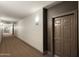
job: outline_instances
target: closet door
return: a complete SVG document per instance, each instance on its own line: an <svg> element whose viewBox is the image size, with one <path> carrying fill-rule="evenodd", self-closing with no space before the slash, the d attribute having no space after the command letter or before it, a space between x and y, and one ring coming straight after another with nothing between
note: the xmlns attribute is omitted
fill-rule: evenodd
<svg viewBox="0 0 79 59"><path fill-rule="evenodd" d="M74 14L70 14L72 15L68 15L60 17L54 19L54 52L55 50L54 54L60 56L77 56L77 22Z"/></svg>
<svg viewBox="0 0 79 59"><path fill-rule="evenodd" d="M54 36L54 41L55 45L54 43L55 47L55 51L54 49L56 55L60 55L61 54L60 51L60 43L61 39L60 35L61 31L61 23L60 19L62 18L56 18L54 22L55 22L55 26L54 30L55 30L54 34L55 38Z"/></svg>
<svg viewBox="0 0 79 59"><path fill-rule="evenodd" d="M71 16L70 15L69 16L65 16L63 17L64 19L63 18L64 21L63 27L64 26L63 32L64 30L63 41L63 49L64 47L63 51L63 55L66 56L70 56L70 52L71 46L70 47L71 40L70 42L71 38ZM62 25L61 24L61 26L62 26Z"/></svg>
<svg viewBox="0 0 79 59"><path fill-rule="evenodd" d="M77 20L75 15L71 15L71 56L77 56Z"/></svg>

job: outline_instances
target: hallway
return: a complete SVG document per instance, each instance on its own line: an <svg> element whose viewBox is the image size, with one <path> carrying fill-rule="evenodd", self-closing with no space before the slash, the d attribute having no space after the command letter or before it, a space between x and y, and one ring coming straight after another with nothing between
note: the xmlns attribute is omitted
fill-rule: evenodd
<svg viewBox="0 0 79 59"><path fill-rule="evenodd" d="M6 2L0 2L0 56L8 56L13 57L11 56L20 57L24 57L55 57L59 56L62 57L75 57L79 56L79 39L78 32L79 34L79 29L78 24L79 26L78 17L78 1L59 1L61 2L57 1L26 1L12 1L14 2L8 1L4 1Z"/></svg>
<svg viewBox="0 0 79 59"><path fill-rule="evenodd" d="M32 57L42 56L42 54L38 51L27 44L26 44L19 39L13 36L11 37L12 36L8 37L4 37L1 43L0 48L0 56L12 56L10 57L15 56L29 56L27 57L31 56L29 57L33 56Z"/></svg>

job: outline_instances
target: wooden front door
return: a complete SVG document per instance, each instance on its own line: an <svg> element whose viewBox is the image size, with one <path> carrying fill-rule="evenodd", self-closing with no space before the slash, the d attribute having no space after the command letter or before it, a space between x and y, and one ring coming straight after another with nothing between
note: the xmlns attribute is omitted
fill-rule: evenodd
<svg viewBox="0 0 79 59"><path fill-rule="evenodd" d="M76 19L74 14L70 14L70 15L61 16L61 17L54 18L54 55L61 56L77 56L77 19Z"/></svg>

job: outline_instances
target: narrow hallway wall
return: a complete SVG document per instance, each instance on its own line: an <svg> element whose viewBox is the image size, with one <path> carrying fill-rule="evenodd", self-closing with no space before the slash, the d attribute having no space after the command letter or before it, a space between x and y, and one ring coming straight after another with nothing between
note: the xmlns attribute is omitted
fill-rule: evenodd
<svg viewBox="0 0 79 59"><path fill-rule="evenodd" d="M0 42L1 44L2 36L2 24L0 22Z"/></svg>
<svg viewBox="0 0 79 59"><path fill-rule="evenodd" d="M43 10L42 9L38 10L37 12L35 12L32 14L26 17L20 21L16 24L16 36L18 37L33 47L37 49L41 52L43 52Z"/></svg>
<svg viewBox="0 0 79 59"><path fill-rule="evenodd" d="M1 43L1 28L0 28L0 43ZM1 26L0 26L1 27Z"/></svg>

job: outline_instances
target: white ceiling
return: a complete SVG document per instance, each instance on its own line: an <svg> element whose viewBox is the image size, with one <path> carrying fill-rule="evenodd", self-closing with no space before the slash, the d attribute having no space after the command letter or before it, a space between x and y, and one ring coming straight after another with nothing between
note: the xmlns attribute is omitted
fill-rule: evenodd
<svg viewBox="0 0 79 59"><path fill-rule="evenodd" d="M44 7L54 2L54 1L0 1L0 17L6 17L10 19L10 18L22 19L24 17L38 10L39 9L41 8ZM11 17L9 18L9 17Z"/></svg>

